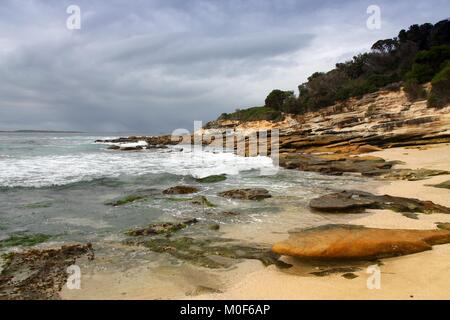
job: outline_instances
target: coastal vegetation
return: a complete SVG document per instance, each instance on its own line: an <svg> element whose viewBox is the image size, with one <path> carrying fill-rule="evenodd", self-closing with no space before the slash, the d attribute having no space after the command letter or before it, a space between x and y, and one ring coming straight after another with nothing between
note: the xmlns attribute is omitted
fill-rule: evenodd
<svg viewBox="0 0 450 320"><path fill-rule="evenodd" d="M428 99L428 107L441 108L450 102L450 20L446 19L435 24L428 23L410 26L407 30L401 30L397 37L380 40L374 43L370 52L358 54L348 61L337 63L333 70L326 72L316 72L311 75L306 82L298 86L299 95L295 95L294 91L273 90L266 98L264 106L251 108L221 115L218 120L238 120L242 122L260 120L268 120L277 121L283 118L282 113L301 114L318 110L336 104L344 104L347 99L354 97L361 97L366 94L375 92L381 89L390 90L399 90L402 86L410 100ZM430 81L432 86L431 90L428 94L422 85Z"/></svg>

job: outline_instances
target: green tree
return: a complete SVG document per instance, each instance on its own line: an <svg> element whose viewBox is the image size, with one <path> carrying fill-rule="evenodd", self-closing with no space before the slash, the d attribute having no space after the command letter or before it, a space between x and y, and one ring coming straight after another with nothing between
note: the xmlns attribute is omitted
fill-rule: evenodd
<svg viewBox="0 0 450 320"><path fill-rule="evenodd" d="M279 111L282 111L283 109L284 102L289 98L294 96L294 92L292 91L284 91L276 89L277 90L274 90L269 94L265 100L265 106L272 109Z"/></svg>

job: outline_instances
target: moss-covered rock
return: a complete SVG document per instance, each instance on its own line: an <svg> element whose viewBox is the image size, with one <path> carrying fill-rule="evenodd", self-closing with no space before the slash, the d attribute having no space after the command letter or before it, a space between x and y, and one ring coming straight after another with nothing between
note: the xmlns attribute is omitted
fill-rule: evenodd
<svg viewBox="0 0 450 320"><path fill-rule="evenodd" d="M212 203L204 196L199 196L192 198L191 203L196 205L200 205L206 207L216 207L216 205Z"/></svg>
<svg viewBox="0 0 450 320"><path fill-rule="evenodd" d="M63 246L57 249L41 250L34 250L18 253L9 253L3 256L5 263L2 271L0 275L0 300L20 300L61 299L58 294L66 282L68 277L67 268L75 263L77 258L86 255L89 259L93 259L94 255L91 243L84 245L73 245Z"/></svg>
<svg viewBox="0 0 450 320"><path fill-rule="evenodd" d="M106 205L117 206L121 206L134 202L145 199L146 197L142 195L128 195L105 203Z"/></svg>
<svg viewBox="0 0 450 320"><path fill-rule="evenodd" d="M220 174L222 175L212 175L202 178L197 178L196 181L200 183L215 183L219 182L224 181L228 178L227 177L225 174Z"/></svg>
<svg viewBox="0 0 450 320"><path fill-rule="evenodd" d="M0 248L6 247L23 246L34 246L34 245L48 241L52 236L44 234L34 234L30 235L21 233L17 233L19 234L14 234L10 236L6 239L0 241Z"/></svg>
<svg viewBox="0 0 450 320"><path fill-rule="evenodd" d="M176 194L189 194L196 193L200 190L198 188L191 186L177 186L166 189L162 192L165 194L171 195Z"/></svg>
<svg viewBox="0 0 450 320"><path fill-rule="evenodd" d="M23 205L23 208L28 209L35 209L44 208L48 208L52 206L52 202L50 201L41 201L43 202L39 202L27 204Z"/></svg>
<svg viewBox="0 0 450 320"><path fill-rule="evenodd" d="M245 189L237 189L220 192L219 195L220 196L227 198L245 200L261 200L272 197L271 196L270 194L266 189L262 188L249 188Z"/></svg>
<svg viewBox="0 0 450 320"><path fill-rule="evenodd" d="M289 267L291 266L279 260L279 255L272 253L268 247L251 244L242 244L236 243L229 239L215 238L195 239L188 237L171 238L163 237L146 240L142 240L138 241L128 240L124 243L136 245L142 245L155 252L169 254L181 260L200 266L210 268L221 268L230 266L233 260L248 259L255 259L261 261L265 266L274 264L280 267ZM218 259L218 257L232 259L228 260Z"/></svg>
<svg viewBox="0 0 450 320"><path fill-rule="evenodd" d="M120 197L107 202L104 204L106 205L115 206L113 207L121 206L132 203L138 201L142 201L155 196L160 193L160 191L153 189L149 189L151 190L143 190L137 191L131 194Z"/></svg>
<svg viewBox="0 0 450 320"><path fill-rule="evenodd" d="M177 231L185 228L190 225L197 223L199 221L196 219L190 219L179 223L174 223L170 222L164 223L152 224L144 228L140 228L126 231L125 234L131 236L135 237L140 236L159 235L164 234L169 235Z"/></svg>

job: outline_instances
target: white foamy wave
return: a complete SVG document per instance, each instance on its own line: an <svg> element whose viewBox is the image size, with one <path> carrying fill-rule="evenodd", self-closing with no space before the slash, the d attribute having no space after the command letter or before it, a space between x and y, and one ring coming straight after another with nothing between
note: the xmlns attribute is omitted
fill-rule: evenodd
<svg viewBox="0 0 450 320"><path fill-rule="evenodd" d="M19 187L39 187L55 185L59 185L105 177L116 177L122 175L140 175L152 173L167 173L181 175L192 175L196 177L202 177L214 174L225 174L234 175L244 170L259 169L265 170L273 168L272 160L267 157L240 157L230 153L217 153L201 151L191 152L171 150L167 151L149 151L130 153L112 151L108 152L85 153L66 155L55 155L0 159L0 186Z"/></svg>

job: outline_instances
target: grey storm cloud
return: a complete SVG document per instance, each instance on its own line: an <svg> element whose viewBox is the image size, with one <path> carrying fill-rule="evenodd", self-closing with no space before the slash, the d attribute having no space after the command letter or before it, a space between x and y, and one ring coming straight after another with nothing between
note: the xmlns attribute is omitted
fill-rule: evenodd
<svg viewBox="0 0 450 320"><path fill-rule="evenodd" d="M261 105L267 93L274 88L293 90L313 72L329 70L337 62L350 58L355 54L369 49L371 44L378 39L395 36L399 30L414 23L435 22L447 17L441 15L450 9L448 1L435 0L413 4L409 1L378 1L382 14L382 29L374 31L366 29L367 7L373 1L308 1L296 0L164 1L124 0L94 1L80 0L66 1L46 0L11 1L3 0L0 12L0 130L19 129L83 130L88 131L137 131L145 133L163 133L180 127L191 129L194 120L211 120L221 113L248 106ZM67 30L66 25L66 8L72 4L78 5L82 11L81 30Z"/></svg>

